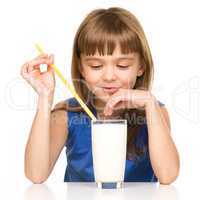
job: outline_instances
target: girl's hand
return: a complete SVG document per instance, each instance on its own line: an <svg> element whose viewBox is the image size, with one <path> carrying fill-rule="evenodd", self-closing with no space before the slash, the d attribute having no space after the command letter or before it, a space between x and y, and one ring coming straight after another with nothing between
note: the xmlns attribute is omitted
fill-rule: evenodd
<svg viewBox="0 0 204 200"><path fill-rule="evenodd" d="M146 90L130 89L119 89L118 91L111 96L106 105L104 109L104 114L106 115L110 115L114 112L113 111L118 109L133 108L144 109L154 101L154 97L153 96L150 92Z"/></svg>
<svg viewBox="0 0 204 200"><path fill-rule="evenodd" d="M21 70L21 75L33 88L39 95L40 96L45 96L54 95L55 83L54 69L50 66L53 62L54 64L54 55L47 56L49 55L46 54L42 54L30 61L25 63L22 67ZM48 65L47 70L46 72L41 72L40 69L40 64L46 64Z"/></svg>

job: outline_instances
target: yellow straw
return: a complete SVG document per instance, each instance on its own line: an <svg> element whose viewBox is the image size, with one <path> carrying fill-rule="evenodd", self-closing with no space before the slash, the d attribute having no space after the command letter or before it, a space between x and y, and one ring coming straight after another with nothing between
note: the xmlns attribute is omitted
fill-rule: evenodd
<svg viewBox="0 0 204 200"><path fill-rule="evenodd" d="M95 121L96 119L96 118L90 110L86 105L81 99L75 91L73 87L68 83L59 70L55 64L51 64L51 67L53 67L56 73L68 89L77 100L79 103L90 117L91 119ZM35 45L38 51L43 54L44 52L40 46L40 45L36 43Z"/></svg>

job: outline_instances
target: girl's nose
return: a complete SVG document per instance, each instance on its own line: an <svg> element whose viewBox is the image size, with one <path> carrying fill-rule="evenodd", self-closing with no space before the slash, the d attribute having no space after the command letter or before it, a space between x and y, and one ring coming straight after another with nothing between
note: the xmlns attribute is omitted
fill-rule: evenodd
<svg viewBox="0 0 204 200"><path fill-rule="evenodd" d="M103 77L103 79L107 81L111 81L116 79L116 76L114 67L110 66L108 68L107 66L104 70Z"/></svg>

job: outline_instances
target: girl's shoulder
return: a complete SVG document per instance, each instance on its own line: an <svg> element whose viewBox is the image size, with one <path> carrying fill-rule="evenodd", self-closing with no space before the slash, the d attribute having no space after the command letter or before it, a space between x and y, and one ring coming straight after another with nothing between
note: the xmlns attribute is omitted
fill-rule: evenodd
<svg viewBox="0 0 204 200"><path fill-rule="evenodd" d="M71 97L65 100L65 102L70 106L79 106L79 104L77 100L73 97Z"/></svg>

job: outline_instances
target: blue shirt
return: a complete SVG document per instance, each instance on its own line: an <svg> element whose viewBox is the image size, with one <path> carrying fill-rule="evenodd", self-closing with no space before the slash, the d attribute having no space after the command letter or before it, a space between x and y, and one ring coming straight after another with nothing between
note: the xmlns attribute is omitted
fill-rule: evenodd
<svg viewBox="0 0 204 200"><path fill-rule="evenodd" d="M95 181L94 177L92 152L91 131L91 119L86 113L82 112L77 112L69 111L67 112L68 122L68 137L66 143L66 151L67 165L64 178L64 182L93 182ZM134 160L130 160L126 159L124 182L157 182L157 178L154 173L151 165L148 148L148 132L146 122L139 130L140 132L137 138L137 142L140 147L147 147L143 155ZM68 104L74 106L79 104L75 98L70 98L66 100ZM96 117L96 109L93 107L91 107L91 110ZM164 104L159 102L161 106Z"/></svg>

